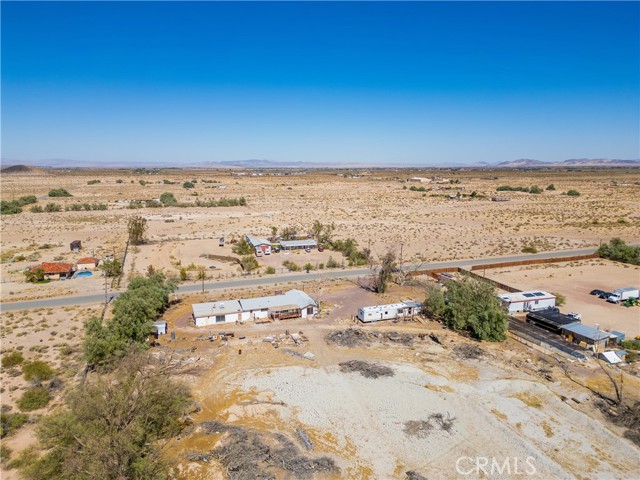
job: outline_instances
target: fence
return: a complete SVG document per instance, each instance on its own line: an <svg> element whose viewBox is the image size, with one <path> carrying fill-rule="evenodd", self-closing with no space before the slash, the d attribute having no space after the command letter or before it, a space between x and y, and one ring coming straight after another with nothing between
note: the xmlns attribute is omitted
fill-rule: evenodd
<svg viewBox="0 0 640 480"><path fill-rule="evenodd" d="M502 262L490 264L478 265L473 265L470 270L492 269L518 266L542 264L565 262L589 259L600 258L598 254L594 253L594 254L579 255L568 257L557 257L541 259L534 259L517 261L507 262Z"/></svg>

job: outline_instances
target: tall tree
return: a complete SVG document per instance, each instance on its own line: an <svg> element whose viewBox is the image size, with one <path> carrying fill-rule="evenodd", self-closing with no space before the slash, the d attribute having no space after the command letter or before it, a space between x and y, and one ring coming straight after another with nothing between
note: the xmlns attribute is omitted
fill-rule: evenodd
<svg viewBox="0 0 640 480"><path fill-rule="evenodd" d="M374 276L374 288L377 293L385 293L387 290L389 281L390 281L397 266L395 254L393 252L389 251L380 258L380 266Z"/></svg>
<svg viewBox="0 0 640 480"><path fill-rule="evenodd" d="M143 243L145 239L145 234L147 230L147 220L140 215L135 215L129 219L127 224L128 230L129 242L133 245L139 245Z"/></svg>

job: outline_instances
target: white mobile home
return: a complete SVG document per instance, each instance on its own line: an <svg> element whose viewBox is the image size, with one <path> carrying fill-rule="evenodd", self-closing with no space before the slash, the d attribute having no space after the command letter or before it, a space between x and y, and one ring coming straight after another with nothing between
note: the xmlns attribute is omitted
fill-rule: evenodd
<svg viewBox="0 0 640 480"><path fill-rule="evenodd" d="M361 307L358 311L357 317L361 322L366 323L375 322L385 320L389 320L409 318L419 313L421 309L421 303L410 301L400 302L400 303L384 305Z"/></svg>
<svg viewBox="0 0 640 480"><path fill-rule="evenodd" d="M548 308L555 307L556 303L556 297L548 292L540 291L529 291L525 292L518 292L507 294L502 294L498 295L508 313L522 312L543 310Z"/></svg>
<svg viewBox="0 0 640 480"><path fill-rule="evenodd" d="M194 324L198 326L248 321L248 320L271 319L306 318L318 314L318 304L304 292L299 290L290 290L283 294L263 297L196 304L192 305Z"/></svg>
<svg viewBox="0 0 640 480"><path fill-rule="evenodd" d="M269 255L271 254L271 242L265 239L254 237L250 235L246 235L245 237L247 241L255 250L256 256Z"/></svg>

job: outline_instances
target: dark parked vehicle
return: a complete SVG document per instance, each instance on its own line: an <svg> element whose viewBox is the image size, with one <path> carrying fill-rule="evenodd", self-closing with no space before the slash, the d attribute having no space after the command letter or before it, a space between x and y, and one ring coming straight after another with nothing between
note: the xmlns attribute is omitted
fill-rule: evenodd
<svg viewBox="0 0 640 480"><path fill-rule="evenodd" d="M323 252L324 250L323 246L321 245L319 245L317 249L319 253L320 252Z"/></svg>
<svg viewBox="0 0 640 480"><path fill-rule="evenodd" d="M614 295L610 292L602 292L599 296L600 299L607 299L610 297L608 296Z"/></svg>
<svg viewBox="0 0 640 480"><path fill-rule="evenodd" d="M595 289L590 292L590 295L600 295L605 292L604 291L597 289Z"/></svg>

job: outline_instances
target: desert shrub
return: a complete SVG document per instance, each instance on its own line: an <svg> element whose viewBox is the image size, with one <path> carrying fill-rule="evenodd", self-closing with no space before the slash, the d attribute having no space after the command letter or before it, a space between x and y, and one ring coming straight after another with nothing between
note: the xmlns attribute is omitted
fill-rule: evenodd
<svg viewBox="0 0 640 480"><path fill-rule="evenodd" d="M61 188L57 189L53 189L48 192L48 196L51 197L69 197L73 196L65 189Z"/></svg>
<svg viewBox="0 0 640 480"><path fill-rule="evenodd" d="M124 183L124 180L120 179L117 179L116 182L116 184L120 184Z"/></svg>
<svg viewBox="0 0 640 480"><path fill-rule="evenodd" d="M597 252L600 257L624 263L627 263L635 265L640 265L640 247L636 246L628 245L620 238L617 237L610 240L608 244L603 244L598 248Z"/></svg>
<svg viewBox="0 0 640 480"><path fill-rule="evenodd" d="M23 210L17 204L16 202L6 201L1 201L0 204L0 214L17 214L21 212Z"/></svg>
<svg viewBox="0 0 640 480"><path fill-rule="evenodd" d="M271 266L269 266L265 269L265 273L268 274L275 274L276 272L275 268Z"/></svg>
<svg viewBox="0 0 640 480"><path fill-rule="evenodd" d="M285 267L290 271L299 271L300 269L299 265L298 265L294 262L287 260L282 263L284 267Z"/></svg>
<svg viewBox="0 0 640 480"><path fill-rule="evenodd" d="M191 189L196 187L195 186L193 182L187 181L183 183L183 188L187 189Z"/></svg>
<svg viewBox="0 0 640 480"><path fill-rule="evenodd" d="M24 361L24 357L20 351L12 351L2 357L1 364L3 368L7 368L15 366L20 364Z"/></svg>
<svg viewBox="0 0 640 480"><path fill-rule="evenodd" d="M259 268L259 264L256 258L252 255L247 255L242 258L241 262L244 270L249 272Z"/></svg>
<svg viewBox="0 0 640 480"><path fill-rule="evenodd" d="M42 207L39 205L33 205L30 209L31 212L34 213L41 213L44 211Z"/></svg>
<svg viewBox="0 0 640 480"><path fill-rule="evenodd" d="M528 187L524 187L520 186L514 187L508 185L504 185L496 188L496 191L517 191L522 192L529 193L530 189Z"/></svg>
<svg viewBox="0 0 640 480"><path fill-rule="evenodd" d="M0 439L10 435L27 423L29 419L27 415L23 413L11 413L11 407L7 405L2 405L0 408Z"/></svg>
<svg viewBox="0 0 640 480"><path fill-rule="evenodd" d="M44 208L44 212L52 213L53 212L58 212L62 211L62 209L61 205L53 203L47 203Z"/></svg>
<svg viewBox="0 0 640 480"><path fill-rule="evenodd" d="M529 253L533 254L538 253L538 252L537 248L533 245L530 245L523 247L521 251L523 253Z"/></svg>
<svg viewBox="0 0 640 480"><path fill-rule="evenodd" d="M16 403L19 409L25 411L30 411L39 409L45 407L51 399L49 391L45 387L40 386L36 387L33 387L26 390Z"/></svg>
<svg viewBox="0 0 640 480"><path fill-rule="evenodd" d="M546 187L546 190L551 191L555 191L556 189L554 184L551 184Z"/></svg>
<svg viewBox="0 0 640 480"><path fill-rule="evenodd" d="M566 296L558 292L551 292L552 295L556 297L556 306L561 306L565 304L566 302Z"/></svg>
<svg viewBox="0 0 640 480"><path fill-rule="evenodd" d="M543 193L543 189L536 185L535 185L531 187L530 186L529 193L534 194L539 194Z"/></svg>
<svg viewBox="0 0 640 480"><path fill-rule="evenodd" d="M326 264L326 267L330 269L334 268L338 268L340 265L337 261L330 256Z"/></svg>
<svg viewBox="0 0 640 480"><path fill-rule="evenodd" d="M572 189L568 191L567 190L566 195L576 197L580 196L580 193L576 190Z"/></svg>
<svg viewBox="0 0 640 480"><path fill-rule="evenodd" d="M95 179L93 180L91 180L87 182L87 185L93 185L101 183L101 180Z"/></svg>
<svg viewBox="0 0 640 480"><path fill-rule="evenodd" d="M47 363L40 360L34 360L34 361L24 364L22 368L25 380L30 381L39 381L48 380L53 377L54 371Z"/></svg>
<svg viewBox="0 0 640 480"><path fill-rule="evenodd" d="M169 192L166 192L160 195L160 202L165 206L176 206L178 202L173 194Z"/></svg>
<svg viewBox="0 0 640 480"><path fill-rule="evenodd" d="M308 273L312 270L316 269L315 268L312 264L308 262L303 267L304 270Z"/></svg>

